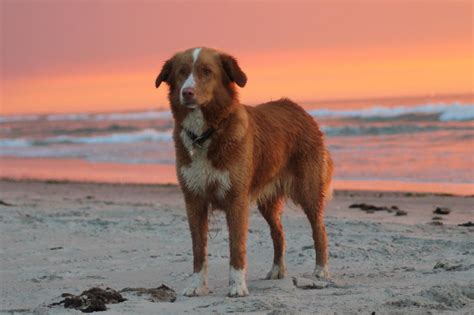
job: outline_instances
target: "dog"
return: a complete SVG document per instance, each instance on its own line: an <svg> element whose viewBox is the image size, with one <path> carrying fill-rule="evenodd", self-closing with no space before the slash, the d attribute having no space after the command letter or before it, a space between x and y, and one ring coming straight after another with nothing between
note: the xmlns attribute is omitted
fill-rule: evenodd
<svg viewBox="0 0 474 315"><path fill-rule="evenodd" d="M213 208L224 211L228 227L230 248L229 297L242 297L249 294L246 282L246 248L250 203L256 202L259 210L269 225L274 248L273 265L266 278L277 279L285 277L287 272L284 256L285 242L281 216L285 199L290 198L303 209L311 225L316 255L316 265L313 275L317 277L329 277L327 239L323 218L325 202L330 196L333 165L329 152L324 143L323 135L314 119L298 105L288 99L282 99L255 106L246 106L239 102L236 85L242 88L246 85L247 77L233 56L210 48L200 47L179 52L165 62L155 82L156 89L164 82L169 86L168 97L175 122L173 134L176 154L176 168L179 184L183 193L192 241L193 259L193 272L190 285L182 292L186 296L208 295L207 268L207 256L208 214Z"/></svg>

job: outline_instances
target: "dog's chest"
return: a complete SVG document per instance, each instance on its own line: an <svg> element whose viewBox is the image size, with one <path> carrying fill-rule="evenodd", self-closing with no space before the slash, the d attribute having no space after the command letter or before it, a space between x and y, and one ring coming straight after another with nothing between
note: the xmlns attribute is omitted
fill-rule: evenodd
<svg viewBox="0 0 474 315"><path fill-rule="evenodd" d="M209 186L216 186L215 192L218 198L223 199L226 193L231 187L229 172L226 170L219 170L212 166L211 162L207 156L209 145L212 140L208 140L199 148L194 147L192 141L186 133L187 130L197 135L201 135L207 128L201 109L195 109L189 113L182 123L182 128L180 135L181 140L191 156L192 162L181 167L179 171L183 179L184 185L190 190L199 195L205 195Z"/></svg>

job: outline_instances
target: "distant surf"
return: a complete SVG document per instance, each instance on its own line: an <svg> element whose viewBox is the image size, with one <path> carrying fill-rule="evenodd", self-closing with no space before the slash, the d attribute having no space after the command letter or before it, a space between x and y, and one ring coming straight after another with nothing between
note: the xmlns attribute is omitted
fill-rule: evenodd
<svg viewBox="0 0 474 315"><path fill-rule="evenodd" d="M11 139L0 139L0 147L17 147L40 146L59 144L117 144L122 143L145 142L150 142L171 141L171 131L164 132L151 129L145 129L139 131L127 133L114 133L106 135L100 135L84 137L77 137L64 135L39 139L29 139L25 138Z"/></svg>
<svg viewBox="0 0 474 315"><path fill-rule="evenodd" d="M314 117L329 118L345 118L378 119L395 119L410 115L419 115L420 119L428 115L436 117L437 120L445 122L450 121L465 121L474 120L474 104L446 103L437 103L412 106L398 106L392 107L380 106L351 110L336 110L324 108L320 109L312 109L307 111ZM24 115L0 116L0 123L44 120L49 121L82 121L86 120L105 121L118 121L122 120L126 121L135 120L149 120L172 119L171 111L144 111L142 112L112 113L90 114L86 113L68 114L32 115Z"/></svg>
<svg viewBox="0 0 474 315"><path fill-rule="evenodd" d="M0 139L0 148L20 148L44 146L56 145L60 144L64 145L85 144L121 144L151 142L172 142L172 130L162 131L149 128L145 129L131 132L122 132L96 135L82 136L62 135L50 137L38 138L15 138L11 139L7 138ZM473 129L468 126L450 126L444 127L437 125L424 125L420 126L401 124L394 124L386 126L342 126L338 127L322 126L321 129L327 137L342 136L353 137L358 136L408 134L412 134L426 132L431 132L447 130L466 131L470 131Z"/></svg>
<svg viewBox="0 0 474 315"><path fill-rule="evenodd" d="M172 116L170 111L143 111L141 112L106 113L96 114L85 113L63 114L28 115L22 115L0 116L0 123L47 120L45 121L82 121L86 120L105 121L116 121L123 120L127 121L132 120L147 120L166 119L170 119Z"/></svg>
<svg viewBox="0 0 474 315"><path fill-rule="evenodd" d="M353 110L332 110L326 109L310 110L309 113L316 117L343 118L381 119L395 119L410 116L415 119L417 114L421 120L425 116L430 115L430 116L434 115L437 120L445 122L450 121L465 121L474 120L474 104L463 104L455 103L453 104L429 104L414 106L407 106L385 107L377 106L368 108Z"/></svg>

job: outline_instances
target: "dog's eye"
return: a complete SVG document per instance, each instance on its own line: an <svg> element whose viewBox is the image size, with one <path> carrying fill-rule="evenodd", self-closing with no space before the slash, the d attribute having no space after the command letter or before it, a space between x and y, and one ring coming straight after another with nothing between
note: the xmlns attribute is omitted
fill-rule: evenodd
<svg viewBox="0 0 474 315"><path fill-rule="evenodd" d="M212 74L212 70L210 70L210 69L206 67L207 68L203 68L202 71L205 76L210 76Z"/></svg>
<svg viewBox="0 0 474 315"><path fill-rule="evenodd" d="M182 68L179 70L179 74L183 76L185 76L187 73L187 69L186 68Z"/></svg>

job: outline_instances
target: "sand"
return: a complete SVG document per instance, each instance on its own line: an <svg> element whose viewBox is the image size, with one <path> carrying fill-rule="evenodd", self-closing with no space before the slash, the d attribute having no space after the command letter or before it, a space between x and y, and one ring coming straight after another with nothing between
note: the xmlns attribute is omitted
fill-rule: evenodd
<svg viewBox="0 0 474 315"><path fill-rule="evenodd" d="M181 295L192 270L191 242L181 194L177 186L103 184L55 182L9 181L0 181L0 231L1 235L0 270L0 314L76 314L81 312L47 305L61 300L61 294L67 292L77 295L94 286L119 290L126 288L155 288L165 284L178 292L176 302L152 302L144 297L124 293L125 302L107 305L108 309L104 314L208 314L240 313L267 314L432 314L473 314L474 305L474 228L456 226L467 221L473 221L474 198L414 193L337 191L327 208L326 222L330 246L330 266L333 281L313 281L309 277L313 269L315 256L308 222L299 207L288 204L282 220L286 231L288 278L280 280L263 280L272 263L273 250L267 224L253 207L248 244L248 284L251 296L243 298L226 298L228 275L228 237L223 214L217 211L212 216L209 237L209 284L212 291L208 296L189 298ZM354 203L365 203L389 207L396 205L408 214L396 217L395 212L381 211L369 213L348 206ZM440 216L443 226L431 225L434 209L439 206L452 208L451 214Z"/></svg>

